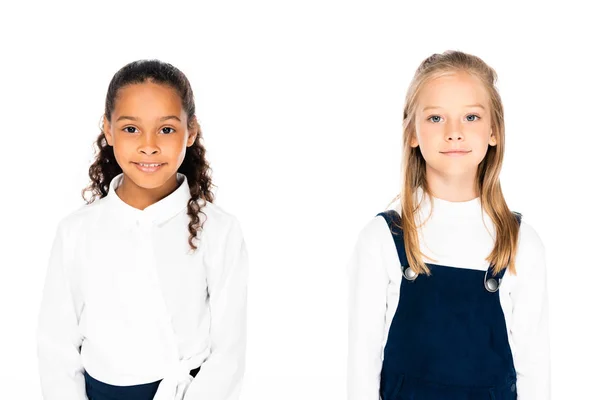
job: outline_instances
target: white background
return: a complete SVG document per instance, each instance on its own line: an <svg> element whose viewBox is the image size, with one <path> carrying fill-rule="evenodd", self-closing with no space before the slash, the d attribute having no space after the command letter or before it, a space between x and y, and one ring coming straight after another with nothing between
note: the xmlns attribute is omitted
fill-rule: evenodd
<svg viewBox="0 0 600 400"><path fill-rule="evenodd" d="M40 395L34 334L43 281L53 233L59 219L83 204L80 192L88 183L87 173L111 75L128 62L143 58L158 58L178 66L192 82L217 192L217 204L240 218L251 258L247 370L242 399L344 399L346 358L346 265L359 230L395 196L399 190L402 110L406 88L419 62L433 53L455 48L478 55L497 70L506 115L507 149L501 181L510 209L521 212L546 243L551 320L553 399L582 399L597 393L599 319L598 204L599 99L598 26L595 13L575 2L508 5L498 2L342 2L306 1L196 2L190 4L139 2L49 2L1 6L1 154L1 283L0 398L39 399Z"/></svg>

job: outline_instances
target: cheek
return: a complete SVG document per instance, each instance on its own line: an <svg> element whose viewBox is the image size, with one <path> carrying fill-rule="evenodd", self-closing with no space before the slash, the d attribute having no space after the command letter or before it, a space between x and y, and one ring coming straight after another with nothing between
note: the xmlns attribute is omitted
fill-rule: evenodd
<svg viewBox="0 0 600 400"><path fill-rule="evenodd" d="M116 158L122 158L129 157L133 154L137 152L138 145L135 139L130 137L124 137L124 135L116 135L113 140L114 140L114 144L113 148Z"/></svg>
<svg viewBox="0 0 600 400"><path fill-rule="evenodd" d="M186 146L186 142L185 137L182 136L166 138L160 146L162 150L163 154L168 154L172 158L177 158L177 159L185 157Z"/></svg>
<svg viewBox="0 0 600 400"><path fill-rule="evenodd" d="M113 143L113 147L115 154L124 152L127 149L131 147L130 143L128 142L132 142L126 138L124 138L122 134L118 133L117 134L113 134L112 139Z"/></svg>
<svg viewBox="0 0 600 400"><path fill-rule="evenodd" d="M440 134L443 133L443 128L439 125L423 123L416 127L416 131L419 144L422 153L426 154L435 149L435 143Z"/></svg>
<svg viewBox="0 0 600 400"><path fill-rule="evenodd" d="M478 161L482 161L484 158L488 150L490 133L490 128L483 126L473 130L469 133L470 141L470 146L475 154Z"/></svg>
<svg viewBox="0 0 600 400"><path fill-rule="evenodd" d="M479 126L474 126L465 132L468 136L466 137L470 138L470 142L475 146L482 148L486 148L489 142L491 128L488 124L484 125L483 124Z"/></svg>

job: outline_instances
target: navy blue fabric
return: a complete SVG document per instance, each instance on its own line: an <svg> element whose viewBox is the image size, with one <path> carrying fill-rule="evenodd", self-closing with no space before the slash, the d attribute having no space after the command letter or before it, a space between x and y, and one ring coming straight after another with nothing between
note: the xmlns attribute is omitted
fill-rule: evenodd
<svg viewBox="0 0 600 400"><path fill-rule="evenodd" d="M126 386L121 386L111 385L100 381L89 375L87 371L84 371L86 393L89 400L152 400L157 390L161 380L145 384ZM201 368L199 367L189 372L194 378Z"/></svg>
<svg viewBox="0 0 600 400"><path fill-rule="evenodd" d="M431 275L420 274L414 281L402 278L398 306L388 333L381 374L380 393L383 400L478 400L489 399L516 400L516 373L509 344L505 319L499 299L499 291L489 293L484 286L485 271L426 263L431 271ZM401 218L397 212L390 210L379 214L386 220L393 236L401 265L408 265L402 231L398 226ZM514 213L520 223L521 214ZM488 276L492 276L490 265Z"/></svg>

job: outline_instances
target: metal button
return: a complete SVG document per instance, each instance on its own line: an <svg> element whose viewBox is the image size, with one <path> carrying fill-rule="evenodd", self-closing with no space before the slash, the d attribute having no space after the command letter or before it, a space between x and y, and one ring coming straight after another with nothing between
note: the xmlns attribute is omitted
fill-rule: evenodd
<svg viewBox="0 0 600 400"><path fill-rule="evenodd" d="M404 269L403 270L403 274L406 279L411 280L411 281L416 279L417 275L415 271L414 271L410 266Z"/></svg>
<svg viewBox="0 0 600 400"><path fill-rule="evenodd" d="M486 280L486 286L487 290L491 292L495 292L498 288L498 282L497 280L493 278L490 278Z"/></svg>

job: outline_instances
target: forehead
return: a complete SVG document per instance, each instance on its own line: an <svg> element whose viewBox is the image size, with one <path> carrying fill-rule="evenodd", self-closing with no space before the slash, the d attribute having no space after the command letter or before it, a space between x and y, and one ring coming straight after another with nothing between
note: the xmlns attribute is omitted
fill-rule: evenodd
<svg viewBox="0 0 600 400"><path fill-rule="evenodd" d="M425 83L420 92L418 100L421 109L428 106L436 106L444 108L460 107L465 105L480 104L487 106L489 103L489 96L485 87L479 78L465 72L455 72L434 78Z"/></svg>
<svg viewBox="0 0 600 400"><path fill-rule="evenodd" d="M181 100L176 90L166 85L162 85L149 82L127 85L119 89L115 104L115 114L137 115L141 117L144 115L153 115L157 113L163 114L169 112L177 115L181 114L182 110Z"/></svg>

